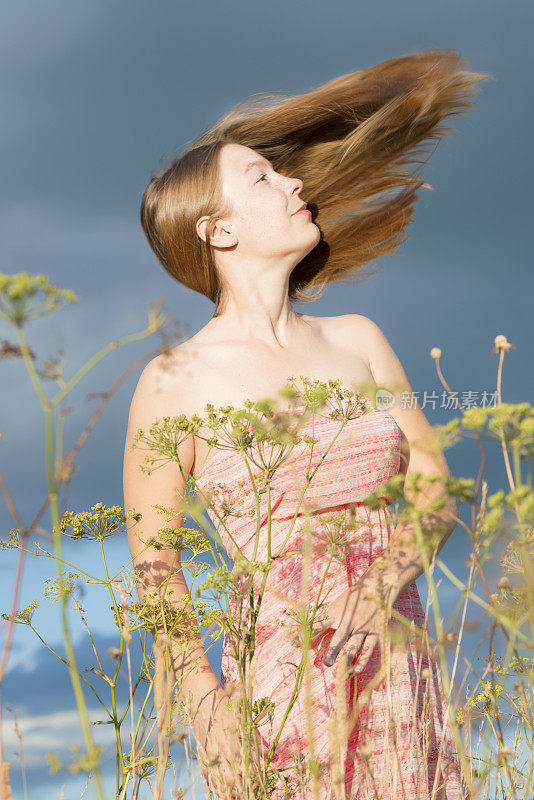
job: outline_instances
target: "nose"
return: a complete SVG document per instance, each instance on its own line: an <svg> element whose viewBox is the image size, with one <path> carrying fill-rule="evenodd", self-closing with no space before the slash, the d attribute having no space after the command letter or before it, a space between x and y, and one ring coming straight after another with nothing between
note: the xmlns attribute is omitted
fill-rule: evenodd
<svg viewBox="0 0 534 800"><path fill-rule="evenodd" d="M293 189L292 193L296 193L297 194L302 190L303 186L303 181L297 178L293 179L292 178L293 185Z"/></svg>

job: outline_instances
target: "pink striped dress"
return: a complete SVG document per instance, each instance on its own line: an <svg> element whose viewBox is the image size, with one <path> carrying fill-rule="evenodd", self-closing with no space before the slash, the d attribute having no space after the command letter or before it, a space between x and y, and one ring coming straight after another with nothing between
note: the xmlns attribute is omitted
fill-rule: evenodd
<svg viewBox="0 0 534 800"><path fill-rule="evenodd" d="M392 415L362 396L348 419L333 419L327 406L317 413L306 410L297 433L314 437L313 446L303 440L292 447L290 457L275 471L270 488L270 552L292 553L272 562L256 626L256 646L253 701L268 698L274 705L272 717L265 715L256 726L270 746L286 713L295 684L295 669L302 657L302 646L293 638L297 627L290 625L292 604L303 596L303 542L307 528L312 530L312 555L308 598L310 608L319 596L327 602L356 582L387 544L394 526L388 506L392 500L383 494L385 504L375 510L365 505L364 499L399 472L402 435ZM352 713L355 725L346 733L344 743L332 756L333 741L329 719L339 713L340 691L336 687L336 661L343 657L344 648L332 666L325 666L322 660L334 630L329 629L310 652L311 724L305 706L305 681L299 686L297 700L288 714L276 750L278 775L270 798L314 798L312 777L302 767L312 752L320 765L320 797L347 800L431 800L458 800L470 797L463 781L449 723L449 712L443 691L440 670L434 658L417 644L418 639L410 631L400 646L390 646L390 680L376 680L382 657L378 644L363 671L345 679L346 717ZM268 560L269 503L266 492L260 493L258 509L247 465L248 453L218 448L195 480L200 496L209 491L210 505L208 512L224 546L232 553L232 538L246 557L259 562ZM409 584L392 605L418 628L425 628L425 618L416 583ZM224 635L221 683L239 683L237 664L231 654L229 635ZM338 527L346 542L333 561L327 539L333 525ZM250 466L253 477L260 474L261 468ZM236 601L230 596L229 606L237 613ZM299 763L304 777L296 784ZM262 575L254 576L255 592ZM305 490L304 478L312 475Z"/></svg>

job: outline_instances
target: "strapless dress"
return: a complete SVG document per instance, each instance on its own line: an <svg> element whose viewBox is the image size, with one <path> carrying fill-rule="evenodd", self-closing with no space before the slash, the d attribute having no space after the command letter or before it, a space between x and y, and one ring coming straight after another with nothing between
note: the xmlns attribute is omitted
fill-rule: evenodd
<svg viewBox="0 0 534 800"><path fill-rule="evenodd" d="M195 479L201 494L209 492L210 504L207 511L224 547L232 554L236 544L248 560L267 561L269 537L271 552L292 553L272 562L257 622L253 682L253 701L269 698L275 708L258 723L258 729L270 746L287 709L295 684L295 669L302 657L302 646L289 634L292 604L303 597L303 540L311 527L313 545L308 595L311 607L319 594L327 602L357 582L387 544L394 528L390 510L391 498L379 492L386 481L399 473L402 434L393 416L365 398L348 420L333 419L327 408L303 418L297 435L314 437L313 448L303 440L293 446L290 458L275 470L269 493L261 492L258 505L246 461L240 450L216 450ZM326 667L322 660L334 631L330 628L310 652L313 752L320 765L320 797L350 800L430 800L437 772L435 800L465 800L469 795L462 776L449 722L449 712L437 661L418 644L419 638L409 633L398 647L391 647L391 680L374 683L382 658L377 645L362 672L348 677L344 688L348 716L358 700L360 707L342 753L331 762L332 732L328 721L336 714L339 694L336 690L336 663ZM278 742L276 767L282 776L270 797L314 798L311 778L306 788L292 789L283 775L292 775L311 753L303 682ZM415 581L399 594L392 606L416 627L426 630L426 619ZM239 673L225 632L220 683L239 683ZM346 538L341 557L330 559L329 537L333 524ZM373 492L385 501L377 508L371 508L363 501ZM304 493L305 477L312 475ZM236 613L235 599L228 603Z"/></svg>

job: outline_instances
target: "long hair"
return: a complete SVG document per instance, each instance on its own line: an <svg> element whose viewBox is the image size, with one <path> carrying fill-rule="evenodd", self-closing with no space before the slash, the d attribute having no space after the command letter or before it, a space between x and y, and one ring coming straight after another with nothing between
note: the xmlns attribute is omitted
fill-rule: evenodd
<svg viewBox="0 0 534 800"><path fill-rule="evenodd" d="M327 284L362 277L363 268L376 259L391 253L408 238L405 230L411 221L419 188L433 188L406 166L423 166L429 158L428 144L454 129L442 121L473 105L473 98L479 82L494 75L466 70L462 56L451 50L428 50L387 60L383 63L342 76L303 94L263 93L250 96L202 132L186 151L159 174L152 177L141 201L141 224L150 245L165 269L181 283L213 300L218 315L224 287L208 241L216 219L232 212L222 193L219 168L219 152L224 143L237 143L251 148L270 160L277 172L303 180L302 194L322 235L318 244L294 267L289 280L289 299L304 302L320 298ZM196 233L196 222L203 215L209 216L206 243Z"/></svg>

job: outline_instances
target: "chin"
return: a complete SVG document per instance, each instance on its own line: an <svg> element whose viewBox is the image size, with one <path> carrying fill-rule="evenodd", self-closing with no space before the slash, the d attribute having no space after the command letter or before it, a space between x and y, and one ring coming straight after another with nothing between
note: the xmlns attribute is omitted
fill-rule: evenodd
<svg viewBox="0 0 534 800"><path fill-rule="evenodd" d="M310 226L311 228L312 226L316 233L316 240L317 242L321 239L322 233L320 229L317 225L316 223L311 220L310 221Z"/></svg>

